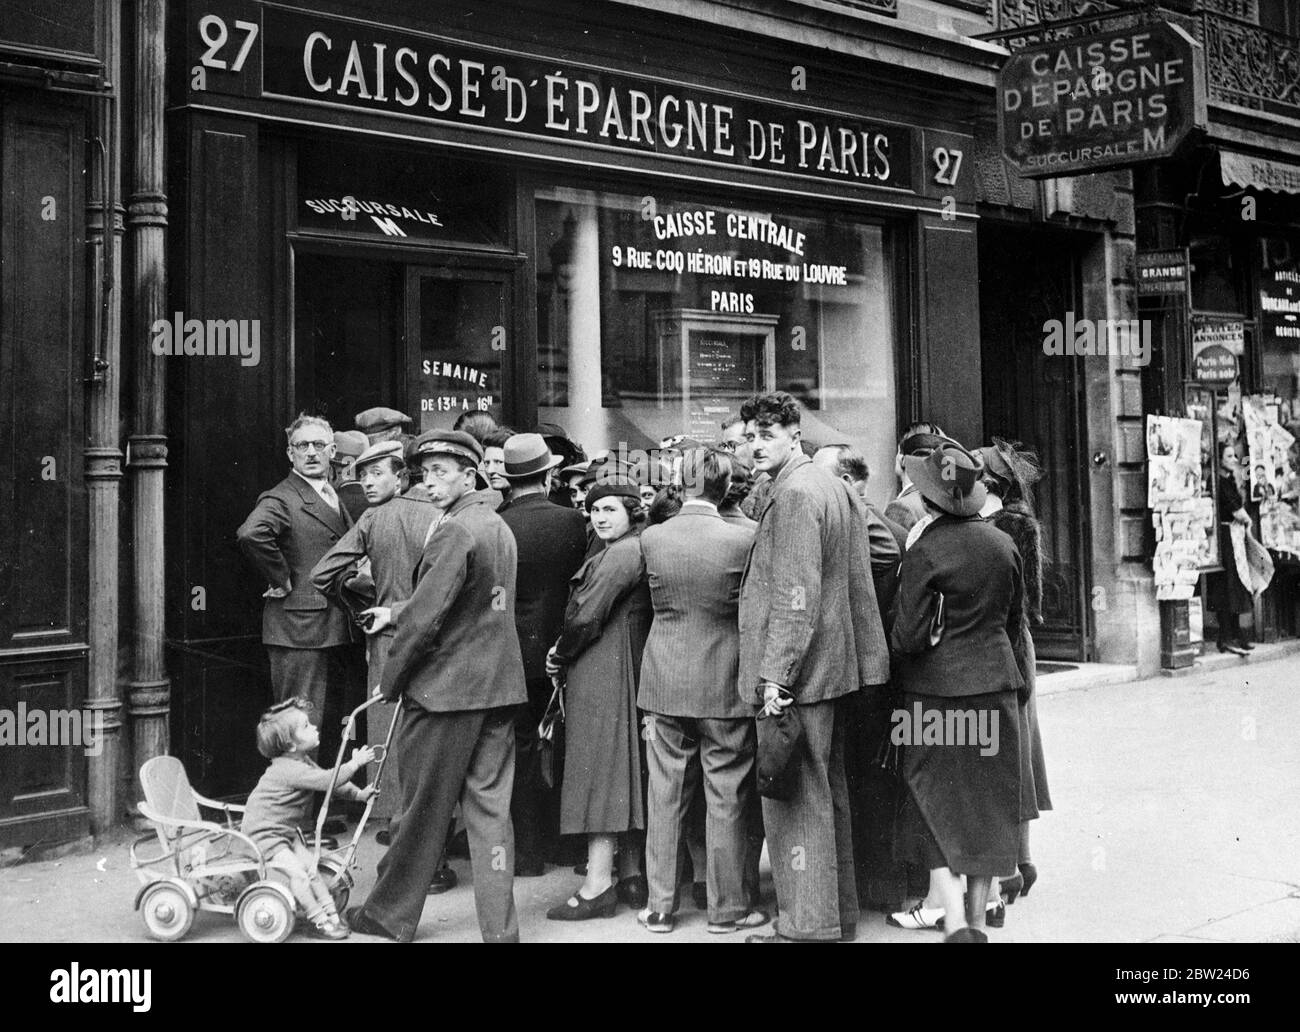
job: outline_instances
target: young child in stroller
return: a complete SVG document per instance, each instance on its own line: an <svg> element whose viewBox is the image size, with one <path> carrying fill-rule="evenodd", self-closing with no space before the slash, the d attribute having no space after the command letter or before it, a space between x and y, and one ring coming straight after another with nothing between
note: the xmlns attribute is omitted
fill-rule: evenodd
<svg viewBox="0 0 1300 1032"><path fill-rule="evenodd" d="M313 854L302 838L299 828L309 819L314 793L328 791L333 771L322 769L308 754L319 745L319 729L310 721L308 701L293 697L270 708L262 715L257 730L257 750L271 762L248 799L241 830L256 842L274 866L288 874L291 891L319 935L329 939L344 939L350 934L338 914L330 893L316 869ZM370 745L353 750L352 758L341 766L334 791L339 799L365 801L374 793L376 785L359 788L349 782L356 772L376 757Z"/></svg>

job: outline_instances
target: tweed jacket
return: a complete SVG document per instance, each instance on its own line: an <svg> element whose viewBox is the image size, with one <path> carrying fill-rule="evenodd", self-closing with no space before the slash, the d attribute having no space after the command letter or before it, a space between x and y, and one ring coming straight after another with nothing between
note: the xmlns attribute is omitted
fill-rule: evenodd
<svg viewBox="0 0 1300 1032"><path fill-rule="evenodd" d="M644 711L669 716L727 719L753 716L751 707L740 698L737 689L739 650L738 604L741 580L755 531L725 521L711 505L687 500L677 516L643 531L641 538L654 615L642 662L638 706Z"/></svg>
<svg viewBox="0 0 1300 1032"><path fill-rule="evenodd" d="M742 697L756 706L762 702L760 683L767 680L786 687L801 704L831 700L867 685L881 685L889 680L888 650L871 574L868 526L861 499L842 481L814 465L806 455L795 454L781 467L759 516L759 524L742 583L739 616L741 642L739 688Z"/></svg>
<svg viewBox="0 0 1300 1032"><path fill-rule="evenodd" d="M472 491L461 497L446 513L424 546L412 595L401 611L382 674L381 694L391 701L403 695L430 712L474 711L518 704L527 700L514 612L517 555L514 537L494 510L501 498L493 491Z"/></svg>
<svg viewBox="0 0 1300 1032"><path fill-rule="evenodd" d="M238 545L269 585L279 588L292 587L286 598L265 598L263 609L263 643L290 648L319 649L356 641L353 625L343 605L326 597L311 581L312 567L352 525L342 501L336 514L303 477L291 472L283 481L261 495L251 513L237 531Z"/></svg>
<svg viewBox="0 0 1300 1032"><path fill-rule="evenodd" d="M442 519L443 514L422 491L410 491L364 511L358 521L312 569L312 581L320 591L329 596L343 597L358 609L375 605L390 607L395 624L413 591L416 571L431 527ZM396 626L391 625L380 632L380 637L391 638Z"/></svg>
<svg viewBox="0 0 1300 1032"><path fill-rule="evenodd" d="M909 484L907 488L888 504L885 511L885 516L903 528L905 532L910 530L914 524L926 514L923 499L915 485Z"/></svg>

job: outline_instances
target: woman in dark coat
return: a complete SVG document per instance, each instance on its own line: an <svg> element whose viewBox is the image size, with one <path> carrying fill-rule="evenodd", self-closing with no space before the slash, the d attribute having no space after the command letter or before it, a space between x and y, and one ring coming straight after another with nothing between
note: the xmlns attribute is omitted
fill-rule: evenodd
<svg viewBox="0 0 1300 1032"><path fill-rule="evenodd" d="M568 901L549 910L548 919L579 920L613 915L619 900L638 908L646 903L647 887L640 867L645 823L644 780L636 701L641 660L653 613L638 532L643 517L636 483L623 478L596 480L585 499L594 529L606 546L589 558L575 575L561 635L548 658L548 673L565 677L566 753L561 799L560 833L588 835L588 858L585 882ZM619 880L613 877L614 853L621 840Z"/></svg>
<svg viewBox="0 0 1300 1032"><path fill-rule="evenodd" d="M1052 809L1036 708L1036 652L1031 631L1042 622L1041 523L1034 516L1029 490L1042 474L1033 454L1019 449L1019 444L993 437L993 445L980 450L985 463L984 482L990 496L982 513L993 525L1010 537L1021 557L1025 592L1025 601L1020 644L1021 674L1025 681L1019 709L1021 740L1021 807L1020 844L1017 876L1001 882L1000 891L1011 904L1021 894L1028 894L1038 875L1029 850L1029 821L1037 819L1041 811Z"/></svg>
<svg viewBox="0 0 1300 1032"><path fill-rule="evenodd" d="M1253 598L1237 572L1230 532L1233 522L1250 528L1251 523L1236 477L1241 464L1234 444L1225 441L1219 448L1218 504L1220 559L1223 570L1207 577L1207 606L1215 612L1218 626L1217 647L1220 652L1242 654L1253 648L1240 625L1240 614L1253 611Z"/></svg>
<svg viewBox="0 0 1300 1032"><path fill-rule="evenodd" d="M904 772L910 794L907 842L930 871L932 889L943 908L949 942L987 942L983 929L991 881L1015 872L1019 844L1020 790L1020 742L1017 696L1023 685L1017 652L1023 615L1023 579L1019 555L1007 537L977 516L986 498L981 461L955 442L944 442L927 457L906 459L906 469L933 518L902 559L891 644L898 655L895 678L905 694L895 731L904 746ZM962 875L969 890L963 903Z"/></svg>

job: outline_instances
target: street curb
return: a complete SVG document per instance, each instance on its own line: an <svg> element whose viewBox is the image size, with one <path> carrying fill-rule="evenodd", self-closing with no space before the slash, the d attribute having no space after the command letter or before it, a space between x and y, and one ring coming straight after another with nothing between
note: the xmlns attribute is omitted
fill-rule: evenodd
<svg viewBox="0 0 1300 1032"><path fill-rule="evenodd" d="M1234 669L1253 663L1269 662L1300 653L1300 639L1258 644L1254 651L1244 656L1240 656L1230 653L1206 653L1196 658L1191 666L1175 669L1162 669L1158 672L1165 677L1180 678L1227 668Z"/></svg>

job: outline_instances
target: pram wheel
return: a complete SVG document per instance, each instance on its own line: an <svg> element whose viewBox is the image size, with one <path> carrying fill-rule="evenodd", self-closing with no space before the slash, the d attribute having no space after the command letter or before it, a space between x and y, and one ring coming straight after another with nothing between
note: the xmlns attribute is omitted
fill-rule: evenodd
<svg viewBox="0 0 1300 1032"><path fill-rule="evenodd" d="M184 937L192 926L194 915L194 910L186 893L178 886L168 881L160 881L148 887L141 898L140 909L143 921L150 936L161 941L177 941Z"/></svg>
<svg viewBox="0 0 1300 1032"><path fill-rule="evenodd" d="M278 886L265 882L259 882L247 889L237 903L235 913L236 921L242 934L252 942L267 943L277 943L285 941L292 932L295 922L295 909Z"/></svg>

